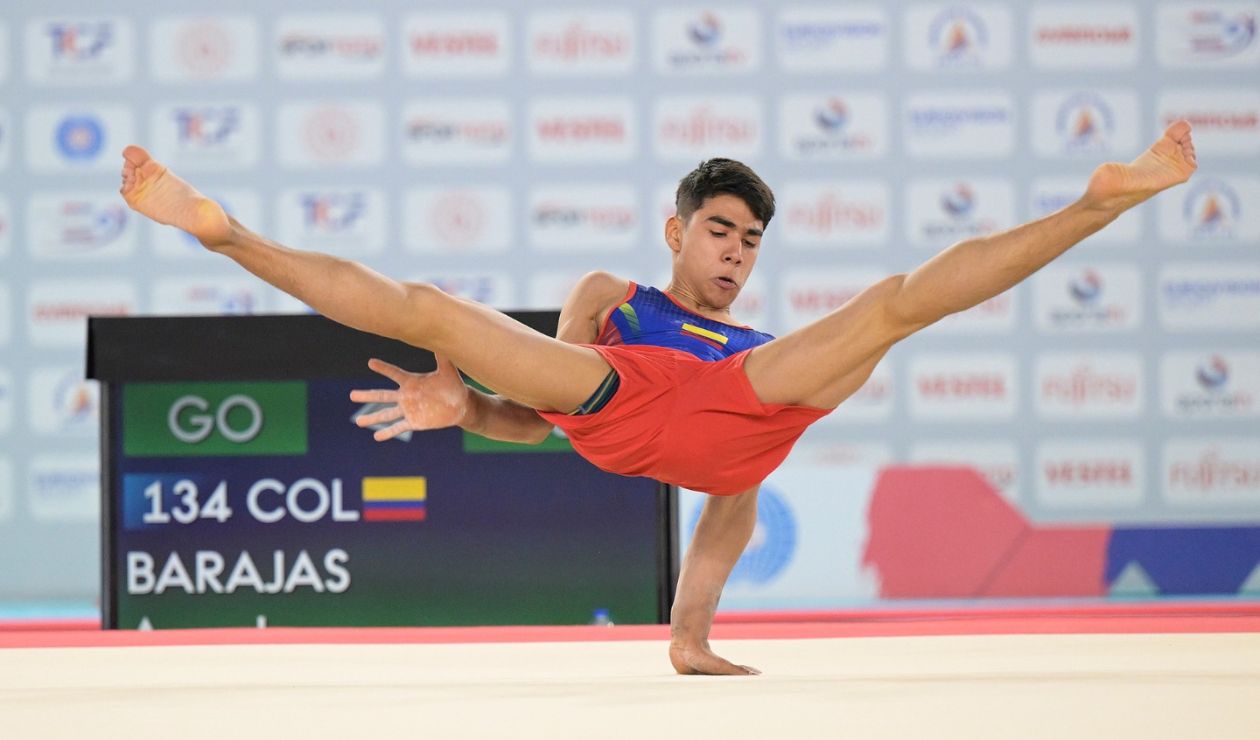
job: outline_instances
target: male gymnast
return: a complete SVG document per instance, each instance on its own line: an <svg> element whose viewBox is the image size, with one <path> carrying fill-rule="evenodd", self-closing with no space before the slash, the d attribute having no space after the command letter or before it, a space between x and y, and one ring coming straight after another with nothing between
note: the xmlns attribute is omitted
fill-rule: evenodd
<svg viewBox="0 0 1260 740"><path fill-rule="evenodd" d="M676 214L665 221L664 236L672 258L672 278L663 292L602 272L589 273L578 282L563 305L556 338L547 337L486 306L445 294L431 284L400 283L343 258L291 249L253 233L137 146L125 148L121 192L130 207L159 223L173 225L334 321L430 350L438 356L438 370L420 376L376 360L370 366L400 384L399 390L355 391L351 400L395 404L358 420L361 426L396 422L374 435L382 441L406 430L453 426L504 441L539 442L556 426L566 431L576 450L597 466L620 474L646 476L709 493L682 567L671 618L670 661L682 674L749 674L757 670L733 663L713 653L707 638L725 581L755 529L757 487L785 457L802 430L857 391L893 344L939 320L1004 292L1129 209L1160 191L1187 180L1197 166L1188 123L1179 120L1133 162L1097 166L1081 198L1059 211L1011 230L956 243L908 273L885 278L817 321L776 339L736 323L729 309L756 264L763 234L774 213L773 193L752 170L733 160L711 159L681 180ZM470 389L460 380L459 370L498 393L490 395Z"/></svg>

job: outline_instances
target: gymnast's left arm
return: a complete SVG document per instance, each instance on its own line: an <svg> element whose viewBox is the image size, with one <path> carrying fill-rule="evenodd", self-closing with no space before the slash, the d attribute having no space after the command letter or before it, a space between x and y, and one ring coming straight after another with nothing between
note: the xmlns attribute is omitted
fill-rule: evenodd
<svg viewBox="0 0 1260 740"><path fill-rule="evenodd" d="M682 565L675 599L671 613L671 633L670 658L674 669L681 674L730 675L759 674L758 669L735 664L715 654L710 647L708 638L723 588L730 573L753 534L756 522L758 487L733 496L710 496L706 501Z"/></svg>

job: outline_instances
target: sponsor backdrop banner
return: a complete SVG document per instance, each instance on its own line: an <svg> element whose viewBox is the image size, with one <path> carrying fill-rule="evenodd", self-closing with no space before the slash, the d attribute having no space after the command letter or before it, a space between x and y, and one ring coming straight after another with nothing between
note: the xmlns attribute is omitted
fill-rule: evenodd
<svg viewBox="0 0 1260 740"><path fill-rule="evenodd" d="M827 313L880 276L910 268L949 244L1047 214L1072 201L1099 160L1130 158L1176 117L1193 122L1202 166L1195 180L1118 221L1021 286L946 321L896 348L854 400L813 428L767 490L758 543L775 531L774 549L738 572L729 605L832 605L920 595L875 540L876 513L901 490L879 469L900 463L969 465L1028 537L1106 534L1103 587L1174 594L1140 556L1147 531L1234 532L1247 543L1260 519L1260 41L1255 38L1260 2L748 2L717 6L658 2L524 4L490 0L463 3L251 4L10 2L0 22L0 560L0 599L90 598L97 591L99 394L82 376L86 315L297 313L306 310L175 232L135 218L116 195L120 147L142 142L251 227L289 243L352 257L399 278L434 281L448 291L502 308L557 307L580 274L597 268L656 285L667 279L668 253L660 236L676 180L705 156L744 158L775 188L779 203L754 277L735 308L737 318L778 335ZM1232 590L1260 589L1260 575Z"/></svg>

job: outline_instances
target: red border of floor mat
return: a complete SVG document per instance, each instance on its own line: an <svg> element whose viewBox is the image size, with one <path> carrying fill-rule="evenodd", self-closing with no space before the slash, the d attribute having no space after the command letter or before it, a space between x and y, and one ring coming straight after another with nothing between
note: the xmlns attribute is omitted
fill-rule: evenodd
<svg viewBox="0 0 1260 740"><path fill-rule="evenodd" d="M1007 610L992 614L969 612L940 612L930 616L904 614L893 617L885 612L858 619L849 613L814 613L831 618L819 621L798 621L795 614L777 621L735 621L739 615L725 615L712 632L713 640L828 638L902 636L1033 634L1215 633L1260 632L1260 607L1183 608L1130 609L1124 614L1111 607L1106 614L1066 609L1050 613ZM0 631L0 648L107 647L269 644L417 644L669 640L668 625L621 625L617 626L549 626L386 628L244 628L146 631L52 630Z"/></svg>

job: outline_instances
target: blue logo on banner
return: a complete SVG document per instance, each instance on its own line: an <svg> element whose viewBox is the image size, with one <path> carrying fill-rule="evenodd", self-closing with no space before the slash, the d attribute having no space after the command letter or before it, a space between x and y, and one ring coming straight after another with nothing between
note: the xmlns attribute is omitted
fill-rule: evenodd
<svg viewBox="0 0 1260 740"><path fill-rule="evenodd" d="M1222 388L1229 379L1229 367L1223 358L1218 355L1214 355L1198 365L1196 369L1196 379L1205 390L1212 391Z"/></svg>
<svg viewBox="0 0 1260 740"><path fill-rule="evenodd" d="M819 107L815 113L815 120L819 128L827 132L837 132L845 128L849 120L849 111L843 100L836 98L832 98L824 105Z"/></svg>
<svg viewBox="0 0 1260 740"><path fill-rule="evenodd" d="M56 133L56 142L59 150L67 159L81 161L93 159L101 153L104 142L104 133L102 124L97 118L86 115L73 115L65 118L58 127Z"/></svg>
<svg viewBox="0 0 1260 740"><path fill-rule="evenodd" d="M750 542L729 577L731 583L744 582L761 585L767 584L779 576L794 557L797 541L797 527L794 514L784 497L770 486L762 484L758 497L756 529ZM702 507L696 507L689 524L689 531L693 531L698 521Z"/></svg>
<svg viewBox="0 0 1260 740"><path fill-rule="evenodd" d="M716 43L722 34L722 29L720 21L715 15L709 12L705 12L696 20L688 25L688 35L694 43L703 46L710 46Z"/></svg>
<svg viewBox="0 0 1260 740"><path fill-rule="evenodd" d="M1095 271L1087 269L1077 278L1069 281L1069 292L1073 299L1078 303L1084 306L1092 305L1100 298L1103 288L1102 279Z"/></svg>
<svg viewBox="0 0 1260 740"><path fill-rule="evenodd" d="M967 183L958 183L954 188L943 193L940 200L941 208L951 217L960 219L968 216L974 207L975 201L974 192Z"/></svg>

